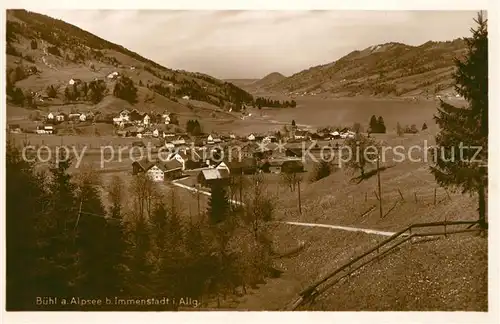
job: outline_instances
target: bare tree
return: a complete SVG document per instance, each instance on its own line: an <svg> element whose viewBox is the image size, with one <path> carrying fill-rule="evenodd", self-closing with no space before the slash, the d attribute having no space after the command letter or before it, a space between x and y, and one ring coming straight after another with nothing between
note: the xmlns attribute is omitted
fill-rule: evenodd
<svg viewBox="0 0 500 324"><path fill-rule="evenodd" d="M350 138L345 141L345 146L349 147L351 154L352 152L350 159L346 163L347 168L354 171L360 170L360 176L364 177L366 168L376 162L376 158L380 149L380 145L376 141L371 138L366 137L361 134L357 134L354 138Z"/></svg>
<svg viewBox="0 0 500 324"><path fill-rule="evenodd" d="M123 204L125 196L124 183L121 177L115 174L106 188L109 203L111 204L110 211L111 217L120 218L122 214L123 210Z"/></svg>
<svg viewBox="0 0 500 324"><path fill-rule="evenodd" d="M153 210L154 205L160 198L159 191L156 184L149 178L143 174L138 174L133 180L131 184L130 189L131 198L133 206L132 211L135 217L141 220L145 220L151 217Z"/></svg>

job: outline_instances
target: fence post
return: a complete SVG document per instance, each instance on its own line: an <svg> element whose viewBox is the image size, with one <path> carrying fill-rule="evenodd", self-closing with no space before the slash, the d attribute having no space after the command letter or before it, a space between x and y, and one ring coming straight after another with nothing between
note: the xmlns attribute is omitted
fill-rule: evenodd
<svg viewBox="0 0 500 324"><path fill-rule="evenodd" d="M365 192L365 202L367 202L367 192Z"/></svg>
<svg viewBox="0 0 500 324"><path fill-rule="evenodd" d="M398 191L402 200L405 201L404 197L402 193L398 187Z"/></svg>
<svg viewBox="0 0 500 324"><path fill-rule="evenodd" d="M437 188L435 188L434 191L434 205L436 205L436 198Z"/></svg>
<svg viewBox="0 0 500 324"><path fill-rule="evenodd" d="M415 203L418 203L417 196L416 192L414 192Z"/></svg>

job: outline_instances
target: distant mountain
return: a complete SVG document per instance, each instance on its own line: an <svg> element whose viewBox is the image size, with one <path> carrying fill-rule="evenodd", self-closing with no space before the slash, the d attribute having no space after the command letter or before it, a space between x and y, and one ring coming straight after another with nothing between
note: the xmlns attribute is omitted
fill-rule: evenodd
<svg viewBox="0 0 500 324"><path fill-rule="evenodd" d="M112 73L129 78L137 89L138 98L133 106L139 110L162 110L166 108L176 111L191 111L183 97L205 103L214 109L228 110L231 106L254 101L252 95L231 83L220 80L205 74L174 70L163 66L130 50L99 37L66 22L40 14L23 10L7 10L7 20L6 24L7 44L8 102L14 104L32 106L22 97L22 93L39 93L52 87L52 103L64 103L65 92L75 90L68 85L71 79L75 79L86 84L85 90L92 81L102 80L105 88L102 98L93 98L95 102L90 102L88 91L79 91L72 100L91 107L114 108L118 109L125 104L113 95L117 78L107 77Z"/></svg>
<svg viewBox="0 0 500 324"><path fill-rule="evenodd" d="M452 74L455 69L454 58L463 56L466 50L464 40L458 39L453 41L441 42L427 42L419 46L414 46L398 43L390 43L371 46L361 51L354 51L334 62L328 64L313 67L295 74L276 83L269 87L270 90L284 92L316 94L332 94L336 96L352 96L357 95L380 96L416 96L420 95L429 96L448 91L452 91L453 85Z"/></svg>
<svg viewBox="0 0 500 324"><path fill-rule="evenodd" d="M255 82L254 83L255 86L262 87L269 87L287 78L282 74L278 72L274 72L269 74L263 78Z"/></svg>

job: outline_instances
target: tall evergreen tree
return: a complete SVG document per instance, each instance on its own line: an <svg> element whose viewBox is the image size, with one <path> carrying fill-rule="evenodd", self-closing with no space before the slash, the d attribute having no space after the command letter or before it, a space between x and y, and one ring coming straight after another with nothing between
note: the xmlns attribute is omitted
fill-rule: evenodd
<svg viewBox="0 0 500 324"><path fill-rule="evenodd" d="M226 190L223 184L219 183L214 183L212 186L211 195L207 212L209 219L212 224L217 224L226 220L228 216L229 212L229 201Z"/></svg>
<svg viewBox="0 0 500 324"><path fill-rule="evenodd" d="M77 256L77 248L75 244L75 226L78 215L78 209L75 194L75 186L68 171L71 164L71 160L65 160L66 161L54 162L50 168L50 172L51 180L48 186L50 194L47 211L50 216L43 233L48 237L47 244L43 246L43 252L46 256L42 266L46 267L43 280L41 280L41 284L54 296L74 295L77 291L75 291L77 279L79 275L76 264ZM60 159L64 160L61 155Z"/></svg>
<svg viewBox="0 0 500 324"><path fill-rule="evenodd" d="M488 157L488 42L487 21L482 13L478 13L476 29L471 29L472 37L465 39L467 46L467 55L464 61L455 59L457 70L454 75L456 91L468 101L468 106L464 108L454 106L441 100L435 119L441 130L436 137L437 150L441 153L435 153L435 165L430 168L439 184L446 187L459 188L464 192L475 192L478 196L478 204L479 220L484 227L486 223L486 193L488 181L488 171L487 167ZM482 148L477 156L477 146ZM461 149L461 145L466 149Z"/></svg>

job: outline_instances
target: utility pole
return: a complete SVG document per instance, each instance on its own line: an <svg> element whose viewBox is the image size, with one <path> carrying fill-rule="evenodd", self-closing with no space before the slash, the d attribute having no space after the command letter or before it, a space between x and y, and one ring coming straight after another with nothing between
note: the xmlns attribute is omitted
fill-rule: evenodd
<svg viewBox="0 0 500 324"><path fill-rule="evenodd" d="M298 192L299 208L299 214L301 214L301 203L300 188L300 179L298 179L297 184L298 188Z"/></svg>
<svg viewBox="0 0 500 324"><path fill-rule="evenodd" d="M241 167L240 171L239 188L239 196L240 204L242 204L242 190L243 174L243 168Z"/></svg>
<svg viewBox="0 0 500 324"><path fill-rule="evenodd" d="M200 196L198 187L196 187L197 201L197 205L198 211L199 221L201 218L200 202Z"/></svg>
<svg viewBox="0 0 500 324"><path fill-rule="evenodd" d="M79 223L79 221L81 214L83 199L81 199L79 209L77 218L74 229L74 243L76 240L76 233L77 227Z"/></svg>
<svg viewBox="0 0 500 324"><path fill-rule="evenodd" d="M379 204L379 208L380 218L384 217L383 216L382 197L381 189L380 172L380 162L379 164L380 159L380 155L378 155L377 158L377 176L378 186Z"/></svg>

